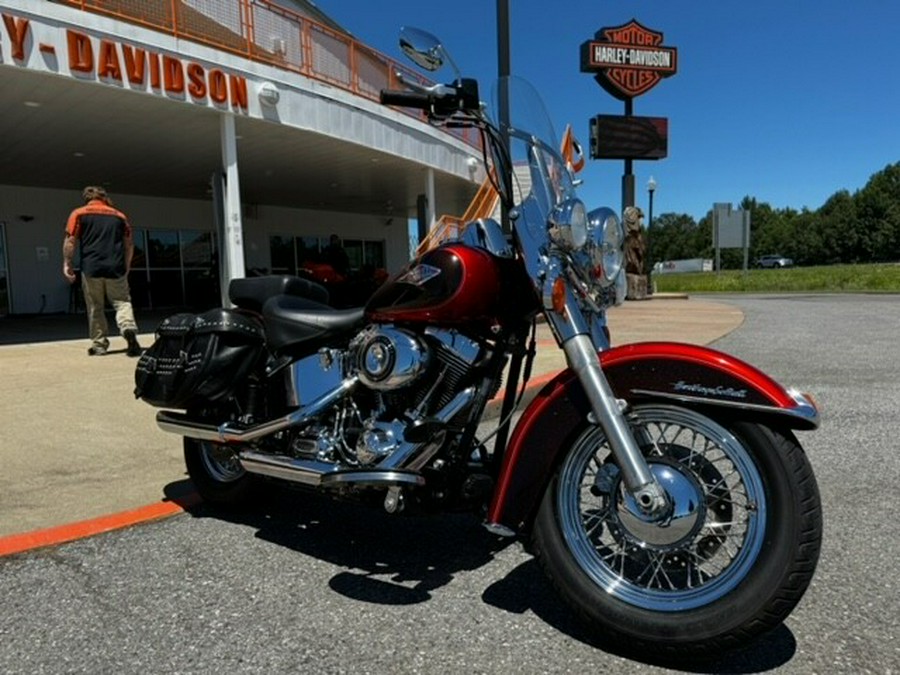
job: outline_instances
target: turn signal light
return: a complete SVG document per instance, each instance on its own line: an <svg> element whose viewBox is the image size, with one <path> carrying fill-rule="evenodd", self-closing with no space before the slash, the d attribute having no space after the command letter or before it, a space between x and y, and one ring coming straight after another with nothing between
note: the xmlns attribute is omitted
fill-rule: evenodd
<svg viewBox="0 0 900 675"><path fill-rule="evenodd" d="M818 402L815 397L811 393L807 392L802 392L802 394L809 402L817 412L821 410L820 409Z"/></svg>
<svg viewBox="0 0 900 675"><path fill-rule="evenodd" d="M552 310L564 317L566 316L566 310L565 306L566 300L566 285L565 280L561 277L557 277L553 284L551 295Z"/></svg>

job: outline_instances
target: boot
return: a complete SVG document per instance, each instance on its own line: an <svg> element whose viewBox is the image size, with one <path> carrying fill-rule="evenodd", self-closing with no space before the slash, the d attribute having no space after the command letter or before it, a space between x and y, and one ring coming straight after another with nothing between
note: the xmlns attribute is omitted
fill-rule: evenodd
<svg viewBox="0 0 900 675"><path fill-rule="evenodd" d="M137 357L141 355L143 351L138 341L134 330L129 329L124 331L123 335L127 342L127 355L130 357Z"/></svg>

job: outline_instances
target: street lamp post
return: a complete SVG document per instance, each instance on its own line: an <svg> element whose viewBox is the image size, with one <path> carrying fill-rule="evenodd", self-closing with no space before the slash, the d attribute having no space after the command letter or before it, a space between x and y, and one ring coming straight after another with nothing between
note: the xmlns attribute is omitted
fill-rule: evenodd
<svg viewBox="0 0 900 675"><path fill-rule="evenodd" d="M653 198L657 183L651 175L647 184L649 199L649 211L647 231L647 257L648 273L647 271L648 294L653 294L652 273L653 267L651 253L651 241L652 243L651 231L653 220Z"/></svg>

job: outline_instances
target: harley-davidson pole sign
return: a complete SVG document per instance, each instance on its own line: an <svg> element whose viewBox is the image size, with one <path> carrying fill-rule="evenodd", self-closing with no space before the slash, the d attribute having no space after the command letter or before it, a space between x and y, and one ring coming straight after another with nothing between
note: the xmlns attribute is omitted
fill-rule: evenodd
<svg viewBox="0 0 900 675"><path fill-rule="evenodd" d="M617 98L628 101L649 91L663 78L675 74L677 67L677 49L663 45L663 33L649 29L632 19L629 23L615 27L603 28L595 34L595 39L583 43L581 47L581 71L595 73L595 78L606 91Z"/></svg>
<svg viewBox="0 0 900 675"><path fill-rule="evenodd" d="M677 70L677 49L663 45L663 33L646 27L634 19L620 26L603 28L595 33L594 39L582 43L580 50L582 72L594 73L595 80L609 93L624 102L624 116L598 115L590 120L591 158L621 157L625 163L622 185L622 209L635 204L634 178L632 164L634 159L659 159L666 156L668 121L664 118L639 118L633 116L633 99L649 91L663 78L673 75Z"/></svg>

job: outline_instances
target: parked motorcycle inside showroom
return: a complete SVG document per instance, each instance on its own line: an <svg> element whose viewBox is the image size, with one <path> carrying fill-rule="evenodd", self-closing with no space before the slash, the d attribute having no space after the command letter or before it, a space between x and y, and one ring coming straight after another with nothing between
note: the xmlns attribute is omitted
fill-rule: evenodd
<svg viewBox="0 0 900 675"><path fill-rule="evenodd" d="M601 641L642 655L701 656L729 650L778 625L798 603L812 579L820 548L822 521L815 477L793 430L816 429L819 415L812 398L782 386L749 364L710 348L667 342L640 343L610 348L605 311L623 299L623 227L609 207L588 211L579 198L542 103L532 87L513 77L499 83L510 109L509 125L492 123L480 100L477 82L457 75L450 84L381 92L383 104L421 109L432 124L479 130L486 161L513 228L510 238L493 218L470 222L459 237L424 252L380 287L363 308L331 309L321 286L293 276L270 276L232 280L228 292L234 307L166 318L136 369L136 395L158 408L157 425L182 436L188 473L204 501L233 507L248 503L265 480L278 480L341 498L370 501L389 512L470 510L495 534L519 538L537 558L556 590ZM542 315L569 363L523 410L517 410L535 353L535 322ZM418 29L403 29L400 46L418 65L433 71L449 56L434 36ZM496 428L480 424L494 396L503 399Z"/></svg>

